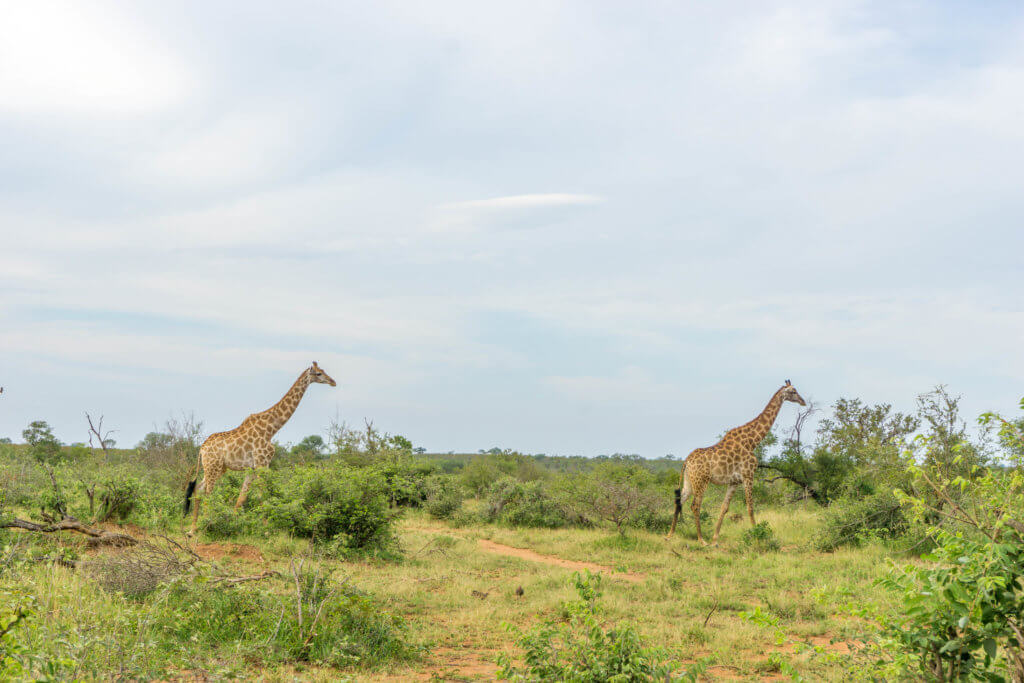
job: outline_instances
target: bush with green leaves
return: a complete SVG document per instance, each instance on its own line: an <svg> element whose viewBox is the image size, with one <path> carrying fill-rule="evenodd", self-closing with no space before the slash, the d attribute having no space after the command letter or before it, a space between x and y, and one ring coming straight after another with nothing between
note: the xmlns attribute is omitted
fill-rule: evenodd
<svg viewBox="0 0 1024 683"><path fill-rule="evenodd" d="M898 499L892 491L881 490L873 494L858 498L850 497L834 502L825 512L824 523L816 535L814 541L816 549L822 552L830 552L842 546L858 546L867 538L892 539L902 535L909 529L910 525Z"/></svg>
<svg viewBox="0 0 1024 683"><path fill-rule="evenodd" d="M762 521L751 527L746 528L741 535L741 543L746 549L758 552L777 551L781 546L772 529L767 521Z"/></svg>
<svg viewBox="0 0 1024 683"><path fill-rule="evenodd" d="M390 661L412 659L417 651L407 640L407 630L401 618L388 612L371 596L334 578L320 567L304 568L300 565L293 576L288 576L286 591L268 591L257 585L245 584L228 590L216 584L185 579L176 582L166 603L167 618L160 634L174 643L187 643L214 651L221 649L248 651L258 660L308 662L342 668L373 666Z"/></svg>
<svg viewBox="0 0 1024 683"><path fill-rule="evenodd" d="M24 642L18 629L33 616L33 607L31 597L18 589L0 589L0 680L23 680L32 679L29 648Z"/></svg>
<svg viewBox="0 0 1024 683"><path fill-rule="evenodd" d="M268 497L258 506L257 515L268 519L271 525L301 537L311 538L314 542L330 545L343 553L350 551L383 550L391 545L393 516L387 509L387 484L380 474L368 468L351 468L335 465L328 467L312 467L296 468L286 474L286 478L271 488L274 495Z"/></svg>
<svg viewBox="0 0 1024 683"><path fill-rule="evenodd" d="M559 499L564 507L574 512L578 519L594 522L604 521L614 524L619 532L640 516L652 521L669 509L663 492L654 487L655 477L650 471L638 463L615 458L599 463L588 471L574 474L562 479L559 486Z"/></svg>
<svg viewBox="0 0 1024 683"><path fill-rule="evenodd" d="M52 432L50 425L46 421L38 420L30 423L22 433L23 438L29 446L29 451L34 458L40 462L51 464L57 463L64 459L61 443Z"/></svg>
<svg viewBox="0 0 1024 683"><path fill-rule="evenodd" d="M549 528L559 528L567 525L566 514L541 481L523 482L511 477L505 477L493 483L487 491L487 517L489 521L502 523L511 526Z"/></svg>
<svg viewBox="0 0 1024 683"><path fill-rule="evenodd" d="M464 495L462 488L452 476L434 476L427 484L428 493L424 507L431 516L440 519L450 519L462 509Z"/></svg>
<svg viewBox="0 0 1024 683"><path fill-rule="evenodd" d="M903 604L894 614L883 616L883 631L875 649L889 657L889 664L932 680L1024 680L1024 434L1016 424L993 414L984 414L980 422L997 427L1001 442L1010 444L1001 467L983 470L975 463L967 472L956 454L946 461L927 460L909 467L914 493L900 496L905 510L914 519L923 522L940 518L945 525L931 527L936 546L925 565L895 566L881 583L899 594ZM976 454L964 456L973 460Z"/></svg>
<svg viewBox="0 0 1024 683"><path fill-rule="evenodd" d="M499 678L514 681L562 681L576 683L594 683L610 681L621 683L668 680L672 677L676 680L695 681L704 668L698 665L683 673L674 673L680 668L677 663L669 661L665 649L647 646L633 625L620 623L607 628L602 623L597 602L601 594L601 576L585 571L573 573L570 584L576 591L577 599L562 603L560 615L551 617L525 634L506 624L508 631L516 634L518 643L525 651L523 667L514 666L508 654L499 655Z"/></svg>

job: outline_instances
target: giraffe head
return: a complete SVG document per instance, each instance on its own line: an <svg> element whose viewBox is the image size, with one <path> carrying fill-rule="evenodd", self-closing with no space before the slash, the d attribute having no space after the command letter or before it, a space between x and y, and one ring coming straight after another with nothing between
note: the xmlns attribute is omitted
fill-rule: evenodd
<svg viewBox="0 0 1024 683"><path fill-rule="evenodd" d="M794 402L802 406L806 406L806 402L797 391L795 387L791 385L790 380L787 379L784 386L780 390L782 400Z"/></svg>
<svg viewBox="0 0 1024 683"><path fill-rule="evenodd" d="M314 361L311 366L307 371L311 382L327 384L331 386L336 386L336 382L325 372L318 366L318 364Z"/></svg>

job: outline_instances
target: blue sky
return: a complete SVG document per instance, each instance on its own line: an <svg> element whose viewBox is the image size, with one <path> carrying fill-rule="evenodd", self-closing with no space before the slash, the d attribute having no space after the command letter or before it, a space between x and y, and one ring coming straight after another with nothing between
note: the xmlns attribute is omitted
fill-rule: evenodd
<svg viewBox="0 0 1024 683"><path fill-rule="evenodd" d="M313 388L279 438L290 442L323 430L334 417L359 426L364 418L433 450L475 450L496 445L546 453L686 453L754 415L785 378L823 405L845 395L911 410L915 396L942 382L964 397L964 411L1011 410L1024 392L1022 272L1024 196L1024 11L1018 3L451 3L36 3L8 4L0 34L0 434L17 438L28 421L46 418L64 441L86 440L85 412L104 415L120 444L131 444L171 416L192 410L216 432L273 403L311 360L318 360L340 386Z"/></svg>

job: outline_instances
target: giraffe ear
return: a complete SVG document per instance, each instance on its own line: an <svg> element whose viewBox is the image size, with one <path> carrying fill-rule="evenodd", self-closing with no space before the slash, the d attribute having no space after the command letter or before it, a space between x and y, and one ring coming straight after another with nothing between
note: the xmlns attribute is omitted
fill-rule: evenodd
<svg viewBox="0 0 1024 683"><path fill-rule="evenodd" d="M786 387L787 386L790 386L791 384L790 380L788 378L785 382Z"/></svg>

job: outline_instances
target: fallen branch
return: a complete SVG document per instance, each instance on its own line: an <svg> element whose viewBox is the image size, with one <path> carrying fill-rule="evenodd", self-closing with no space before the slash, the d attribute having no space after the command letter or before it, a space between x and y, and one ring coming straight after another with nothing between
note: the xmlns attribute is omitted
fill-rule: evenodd
<svg viewBox="0 0 1024 683"><path fill-rule="evenodd" d="M91 547L106 545L121 547L136 545L139 541L133 537L125 534L90 528L71 516L65 516L59 521L51 521L46 524L41 524L16 518L0 522L0 528L17 528L32 532L45 533L51 533L61 531L75 531L91 537L87 543Z"/></svg>
<svg viewBox="0 0 1024 683"><path fill-rule="evenodd" d="M278 571L267 570L258 575L235 577L220 576L213 579L212 583L220 583L224 585L235 585L246 582L262 580L268 578L281 576Z"/></svg>

